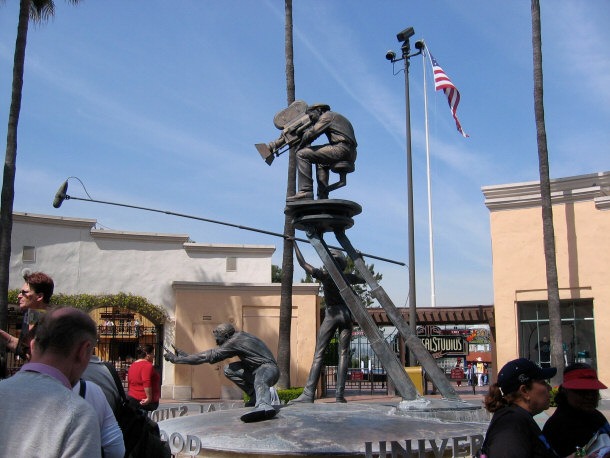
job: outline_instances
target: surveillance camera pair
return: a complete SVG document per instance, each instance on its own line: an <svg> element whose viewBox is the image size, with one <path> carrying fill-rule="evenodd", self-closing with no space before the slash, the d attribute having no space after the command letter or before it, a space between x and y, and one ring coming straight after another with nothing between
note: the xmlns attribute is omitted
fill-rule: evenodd
<svg viewBox="0 0 610 458"><path fill-rule="evenodd" d="M397 40L400 42L407 42L410 37L414 35L414 27L408 27L397 34ZM386 59L389 61L394 62L396 58L396 53L390 49L386 54ZM420 40L415 43L415 48L421 51L425 47L424 40Z"/></svg>

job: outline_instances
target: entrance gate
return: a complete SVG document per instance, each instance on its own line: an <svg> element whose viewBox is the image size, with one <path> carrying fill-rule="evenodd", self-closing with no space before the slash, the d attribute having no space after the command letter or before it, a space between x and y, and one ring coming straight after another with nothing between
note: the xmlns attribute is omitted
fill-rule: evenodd
<svg viewBox="0 0 610 458"><path fill-rule="evenodd" d="M126 389L127 387L127 372L131 364L135 359L135 351L138 346L149 344L153 345L155 353L154 367L161 375L162 365L163 344L162 337L162 327L156 325L143 316L131 310L112 307L102 307L89 312L96 323L98 328L98 342L94 353L103 360L111 362L115 367Z"/></svg>

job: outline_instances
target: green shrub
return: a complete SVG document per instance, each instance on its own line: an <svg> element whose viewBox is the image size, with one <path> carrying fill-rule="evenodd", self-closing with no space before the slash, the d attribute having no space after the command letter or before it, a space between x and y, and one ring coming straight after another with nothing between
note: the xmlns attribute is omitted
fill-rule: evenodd
<svg viewBox="0 0 610 458"><path fill-rule="evenodd" d="M68 306L83 310L87 313L97 308L106 307L113 307L127 309L141 314L150 320L156 325L163 325L168 318L167 313L163 307L152 304L144 297L123 293L105 295L101 294L97 295L81 294L70 295L61 293L57 293L52 296L50 301L52 305ZM18 295L20 290L17 289L8 291L8 304L18 304Z"/></svg>
<svg viewBox="0 0 610 458"><path fill-rule="evenodd" d="M552 407L556 407L557 405L555 401L555 397L559 390L559 387L553 387L551 390L551 395L550 406Z"/></svg>
<svg viewBox="0 0 610 458"><path fill-rule="evenodd" d="M287 404L291 400L295 399L302 394L304 388L300 387L301 388L293 388L282 390L277 390L278 396L280 400L281 404ZM249 401L250 397L244 393L244 402Z"/></svg>

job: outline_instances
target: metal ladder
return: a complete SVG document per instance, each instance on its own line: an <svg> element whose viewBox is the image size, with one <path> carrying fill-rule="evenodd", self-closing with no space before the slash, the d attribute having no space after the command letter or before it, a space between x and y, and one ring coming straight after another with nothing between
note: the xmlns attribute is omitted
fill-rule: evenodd
<svg viewBox="0 0 610 458"><path fill-rule="evenodd" d="M336 264L326 244L314 224L303 224L307 237L319 256L338 288L343 299L368 339L372 348L382 363L400 396L406 400L414 400L422 398L400 362L383 337L373 319ZM373 295L380 303L393 323L401 334L407 345L419 361L444 398L451 400L460 400L459 396L451 386L449 382L430 354L421 343L418 337L413 334L400 313L367 268L361 256L353 247L343 230L336 230L335 234L339 242L354 262L355 266L367 283Z"/></svg>

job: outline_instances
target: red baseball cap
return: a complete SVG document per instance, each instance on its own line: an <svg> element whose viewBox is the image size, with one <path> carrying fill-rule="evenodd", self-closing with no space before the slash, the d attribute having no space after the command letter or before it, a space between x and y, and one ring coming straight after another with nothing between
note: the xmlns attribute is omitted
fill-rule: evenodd
<svg viewBox="0 0 610 458"><path fill-rule="evenodd" d="M578 390L593 390L606 389L607 387L598 380L596 371L593 369L578 369L565 373L564 376L562 386L567 389Z"/></svg>

